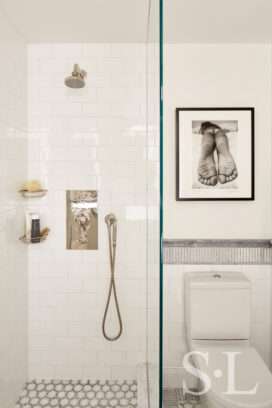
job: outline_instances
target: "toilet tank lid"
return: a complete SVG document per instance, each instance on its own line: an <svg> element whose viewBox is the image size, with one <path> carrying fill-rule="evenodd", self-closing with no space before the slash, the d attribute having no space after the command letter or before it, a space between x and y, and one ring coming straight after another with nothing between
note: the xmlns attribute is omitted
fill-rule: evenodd
<svg viewBox="0 0 272 408"><path fill-rule="evenodd" d="M189 288L196 289L249 289L251 288L251 284L249 280L242 273L238 272L225 272L213 271L211 272L192 272L185 275L185 280Z"/></svg>

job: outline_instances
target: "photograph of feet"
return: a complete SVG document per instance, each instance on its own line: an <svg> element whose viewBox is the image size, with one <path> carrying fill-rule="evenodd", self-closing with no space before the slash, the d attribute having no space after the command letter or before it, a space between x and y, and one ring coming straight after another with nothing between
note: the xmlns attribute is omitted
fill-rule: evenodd
<svg viewBox="0 0 272 408"><path fill-rule="evenodd" d="M238 188L237 180L238 174L236 163L237 149L238 125L238 121L228 121L224 122L223 121L192 121L193 141L193 155L195 153L193 171L193 188Z"/></svg>
<svg viewBox="0 0 272 408"><path fill-rule="evenodd" d="M176 200L254 200L254 108L176 108Z"/></svg>

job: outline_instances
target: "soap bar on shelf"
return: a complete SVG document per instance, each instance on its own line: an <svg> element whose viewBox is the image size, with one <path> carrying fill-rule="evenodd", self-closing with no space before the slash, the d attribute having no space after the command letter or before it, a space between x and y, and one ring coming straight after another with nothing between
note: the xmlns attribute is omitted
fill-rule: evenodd
<svg viewBox="0 0 272 408"><path fill-rule="evenodd" d="M24 189L28 191L34 191L32 192L39 191L41 190L41 186L39 182L37 180L33 180L31 181L24 186Z"/></svg>

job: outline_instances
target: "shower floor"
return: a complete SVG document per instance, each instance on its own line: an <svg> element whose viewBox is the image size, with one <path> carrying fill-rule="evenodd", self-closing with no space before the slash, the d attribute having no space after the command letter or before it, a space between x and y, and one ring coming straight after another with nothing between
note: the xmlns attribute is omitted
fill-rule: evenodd
<svg viewBox="0 0 272 408"><path fill-rule="evenodd" d="M199 397L188 394L184 394L183 389L179 388L181 389L163 389L163 408L201 408Z"/></svg>
<svg viewBox="0 0 272 408"><path fill-rule="evenodd" d="M120 408L124 407L129 408L133 408L137 406L137 385L136 381L72 381L50 380L33 380L28 382L25 388L22 392L20 398L15 407L16 408L85 408L95 407L98 408L111 407Z"/></svg>

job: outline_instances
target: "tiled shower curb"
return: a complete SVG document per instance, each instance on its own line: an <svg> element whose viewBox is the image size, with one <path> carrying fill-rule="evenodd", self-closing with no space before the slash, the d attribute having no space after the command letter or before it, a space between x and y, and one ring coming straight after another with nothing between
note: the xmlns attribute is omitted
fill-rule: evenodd
<svg viewBox="0 0 272 408"><path fill-rule="evenodd" d="M272 265L272 240L215 240L189 239L165 239L163 242L163 254L164 264L227 264L257 264Z"/></svg>

